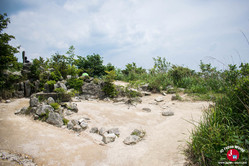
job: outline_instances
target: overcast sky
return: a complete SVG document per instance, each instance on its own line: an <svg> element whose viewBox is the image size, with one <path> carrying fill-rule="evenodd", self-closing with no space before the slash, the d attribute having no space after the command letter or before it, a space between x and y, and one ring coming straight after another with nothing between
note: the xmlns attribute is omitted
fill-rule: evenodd
<svg viewBox="0 0 249 166"><path fill-rule="evenodd" d="M193 69L199 69L200 59L207 63L211 63L221 69L225 68L222 64L238 64L242 62L249 62L249 46L242 32L249 38L249 0L131 0L0 0L0 13L6 12L11 21L6 32L15 36L16 40L12 42L12 45L21 45L21 51L25 50L29 59L38 58L39 56L48 57L57 52L64 54L72 44L76 49L76 55L84 56L95 53L102 56L106 65L109 61L117 67L124 67L127 63L136 62L138 66L142 66L147 69L153 67L153 57L159 56L164 57L173 64L183 65ZM22 54L18 54L19 60Z"/></svg>

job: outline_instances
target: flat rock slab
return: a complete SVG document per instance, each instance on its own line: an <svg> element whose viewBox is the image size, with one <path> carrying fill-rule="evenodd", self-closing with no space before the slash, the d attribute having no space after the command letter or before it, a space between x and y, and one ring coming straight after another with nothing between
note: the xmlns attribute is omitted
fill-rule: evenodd
<svg viewBox="0 0 249 166"><path fill-rule="evenodd" d="M163 97L157 97L155 100L156 102L160 102L164 101Z"/></svg>
<svg viewBox="0 0 249 166"><path fill-rule="evenodd" d="M151 109L149 108L142 108L143 111L147 112L151 112Z"/></svg>

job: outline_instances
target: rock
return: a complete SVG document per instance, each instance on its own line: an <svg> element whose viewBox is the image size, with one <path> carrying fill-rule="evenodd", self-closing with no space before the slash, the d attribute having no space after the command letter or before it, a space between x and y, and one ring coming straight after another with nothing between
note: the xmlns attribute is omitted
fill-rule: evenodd
<svg viewBox="0 0 249 166"><path fill-rule="evenodd" d="M59 83L54 84L54 89L59 88L63 88L66 92L67 90L67 88L65 84L61 82L57 82Z"/></svg>
<svg viewBox="0 0 249 166"><path fill-rule="evenodd" d="M34 91L36 94L39 90L40 82L41 81L38 80L34 81L33 85L34 83Z"/></svg>
<svg viewBox="0 0 249 166"><path fill-rule="evenodd" d="M67 80L72 78L72 76L71 75L67 75Z"/></svg>
<svg viewBox="0 0 249 166"><path fill-rule="evenodd" d="M161 97L158 97L154 100L157 102L161 102L165 100Z"/></svg>
<svg viewBox="0 0 249 166"><path fill-rule="evenodd" d="M15 114L26 114L26 113L28 109L27 107L23 107L23 108L15 112Z"/></svg>
<svg viewBox="0 0 249 166"><path fill-rule="evenodd" d="M141 92L142 96L150 96L151 94L151 92L143 91Z"/></svg>
<svg viewBox="0 0 249 166"><path fill-rule="evenodd" d="M87 129L88 125L88 123L84 122L83 122L79 124L83 130Z"/></svg>
<svg viewBox="0 0 249 166"><path fill-rule="evenodd" d="M115 98L114 97L113 102L125 102L123 103L127 102L128 99L126 98L120 97L122 98Z"/></svg>
<svg viewBox="0 0 249 166"><path fill-rule="evenodd" d="M64 110L64 114L67 116L72 115L74 113L72 111L65 109Z"/></svg>
<svg viewBox="0 0 249 166"><path fill-rule="evenodd" d="M29 97L31 94L31 85L29 80L28 80L24 82L24 86L25 92L24 90L25 94L25 97Z"/></svg>
<svg viewBox="0 0 249 166"><path fill-rule="evenodd" d="M92 129L91 127L90 133L98 133L98 128L97 127L93 127Z"/></svg>
<svg viewBox="0 0 249 166"><path fill-rule="evenodd" d="M35 97L31 97L30 100L30 107L37 107L39 103L38 98Z"/></svg>
<svg viewBox="0 0 249 166"><path fill-rule="evenodd" d="M145 136L145 132L137 129L134 129L132 133L131 134L131 135L135 135L141 138L143 138Z"/></svg>
<svg viewBox="0 0 249 166"><path fill-rule="evenodd" d="M148 91L149 89L149 84L145 84L139 87L144 91Z"/></svg>
<svg viewBox="0 0 249 166"><path fill-rule="evenodd" d="M105 94L102 90L102 88L100 84L94 84L93 82L89 83L85 82L83 86L82 85L82 89L83 95L88 95L92 98L102 98L106 95Z"/></svg>
<svg viewBox="0 0 249 166"><path fill-rule="evenodd" d="M111 143L109 142L114 142L116 138L116 135L113 133L109 134L107 134L103 135L103 137L102 141L106 144Z"/></svg>
<svg viewBox="0 0 249 166"><path fill-rule="evenodd" d="M160 93L164 96L168 95L164 92L162 92Z"/></svg>
<svg viewBox="0 0 249 166"><path fill-rule="evenodd" d="M48 104L55 103L55 100L51 97L50 96L47 100L47 102Z"/></svg>
<svg viewBox="0 0 249 166"><path fill-rule="evenodd" d="M76 103L70 103L66 105L67 109L71 110L72 111L77 113L78 112L78 108Z"/></svg>
<svg viewBox="0 0 249 166"><path fill-rule="evenodd" d="M102 127L99 131L99 135L103 136L106 132L106 129Z"/></svg>
<svg viewBox="0 0 249 166"><path fill-rule="evenodd" d="M45 93L49 93L50 91L49 85L46 83L44 84L44 88L43 92Z"/></svg>
<svg viewBox="0 0 249 166"><path fill-rule="evenodd" d="M10 103L11 101L10 100L6 100L5 103Z"/></svg>
<svg viewBox="0 0 249 166"><path fill-rule="evenodd" d="M132 145L137 143L142 140L141 139L139 136L133 135L128 136L123 142L123 143L127 145Z"/></svg>
<svg viewBox="0 0 249 166"><path fill-rule="evenodd" d="M162 111L162 116L173 116L174 114L174 112L170 111L164 111L163 113Z"/></svg>
<svg viewBox="0 0 249 166"><path fill-rule="evenodd" d="M147 112L151 112L151 109L149 108L142 108L142 110Z"/></svg>
<svg viewBox="0 0 249 166"><path fill-rule="evenodd" d="M73 130L77 132L81 132L82 131L82 127L78 124L77 123L74 127L73 125Z"/></svg>
<svg viewBox="0 0 249 166"><path fill-rule="evenodd" d="M118 128L111 128L113 129L109 129L107 132L108 134L112 134L112 133L119 137L120 133Z"/></svg>
<svg viewBox="0 0 249 166"><path fill-rule="evenodd" d="M72 130L75 125L72 121L69 121L67 125L67 128L70 130Z"/></svg>
<svg viewBox="0 0 249 166"><path fill-rule="evenodd" d="M53 112L54 110L54 108L52 106L48 105L41 105L37 108L36 113L36 114L40 116L50 112Z"/></svg>
<svg viewBox="0 0 249 166"><path fill-rule="evenodd" d="M31 113L29 114L35 114L37 109L37 107L31 107L29 112Z"/></svg>
<svg viewBox="0 0 249 166"><path fill-rule="evenodd" d="M173 96L172 94L171 100L177 100L177 96L174 94Z"/></svg>
<svg viewBox="0 0 249 166"><path fill-rule="evenodd" d="M63 125L63 121L62 118L59 113L53 112L49 112L48 117L49 118L45 121L48 123L54 125L58 127L61 127Z"/></svg>

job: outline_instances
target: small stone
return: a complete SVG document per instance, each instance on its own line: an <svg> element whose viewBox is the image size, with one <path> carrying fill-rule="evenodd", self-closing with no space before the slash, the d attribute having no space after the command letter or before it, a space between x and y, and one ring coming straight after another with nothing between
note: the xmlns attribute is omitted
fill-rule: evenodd
<svg viewBox="0 0 249 166"><path fill-rule="evenodd" d="M172 95L171 100L177 100L177 96L176 95Z"/></svg>
<svg viewBox="0 0 249 166"><path fill-rule="evenodd" d="M82 129L84 130L88 127L88 123L84 122L83 122L79 124Z"/></svg>
<svg viewBox="0 0 249 166"><path fill-rule="evenodd" d="M103 136L106 132L106 129L102 127L99 131L99 135Z"/></svg>
<svg viewBox="0 0 249 166"><path fill-rule="evenodd" d="M109 134L107 134L103 135L103 137L102 141L106 144L111 143L109 142L114 142L116 138L116 135L113 133Z"/></svg>
<svg viewBox="0 0 249 166"><path fill-rule="evenodd" d="M98 128L97 127L93 127L92 129L91 127L90 133L98 133Z"/></svg>
<svg viewBox="0 0 249 166"><path fill-rule="evenodd" d="M4 101L7 103L8 103L12 102L9 100Z"/></svg>
<svg viewBox="0 0 249 166"><path fill-rule="evenodd" d="M170 111L164 111L166 112L162 112L162 116L173 116L174 114L174 112Z"/></svg>
<svg viewBox="0 0 249 166"><path fill-rule="evenodd" d="M142 110L147 112L151 112L151 109L149 108L142 108Z"/></svg>
<svg viewBox="0 0 249 166"><path fill-rule="evenodd" d="M111 128L113 129L109 129L107 132L108 134L112 134L112 133L119 137L120 133L118 128Z"/></svg>
<svg viewBox="0 0 249 166"><path fill-rule="evenodd" d="M135 135L141 138L143 138L145 136L145 132L137 129L134 129L132 133L131 134L131 135Z"/></svg>
<svg viewBox="0 0 249 166"><path fill-rule="evenodd" d="M133 135L128 136L123 142L123 143L127 145L132 145L137 143L142 140L141 139L139 136Z"/></svg>
<svg viewBox="0 0 249 166"><path fill-rule="evenodd" d="M75 123L74 125L72 121L69 121L67 125L67 128L70 130L72 130L75 125Z"/></svg>
<svg viewBox="0 0 249 166"><path fill-rule="evenodd" d="M73 126L73 130L77 132L81 132L82 131L82 127L80 125L76 124L77 125Z"/></svg>
<svg viewBox="0 0 249 166"><path fill-rule="evenodd" d="M63 122L62 118L59 113L53 112L49 112L48 119L46 121L47 123L57 126L57 127L61 127L63 124Z"/></svg>
<svg viewBox="0 0 249 166"><path fill-rule="evenodd" d="M158 97L154 100L157 102L161 102L165 100L161 97Z"/></svg>

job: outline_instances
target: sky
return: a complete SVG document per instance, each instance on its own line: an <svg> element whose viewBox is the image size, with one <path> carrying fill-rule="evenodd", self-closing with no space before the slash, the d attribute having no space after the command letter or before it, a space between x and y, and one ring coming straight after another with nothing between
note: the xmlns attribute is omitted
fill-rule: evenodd
<svg viewBox="0 0 249 166"><path fill-rule="evenodd" d="M10 43L14 46L22 45L20 51L25 51L29 59L39 58L39 56L47 58L56 53L65 54L68 49L72 44L75 48L75 53L80 56L92 55L93 53L98 54L103 58L104 64L111 63L117 67L124 68L126 64L134 62L139 66L147 69L152 68L154 64L153 57L159 56L176 65L183 65L195 70L199 70L199 65L201 60L205 63L210 63L219 69L226 69L228 64L232 64L249 63L249 26L249 0L130 0L0 0L0 14L7 13L11 21L5 31L17 38ZM21 61L21 53L16 55Z"/></svg>

